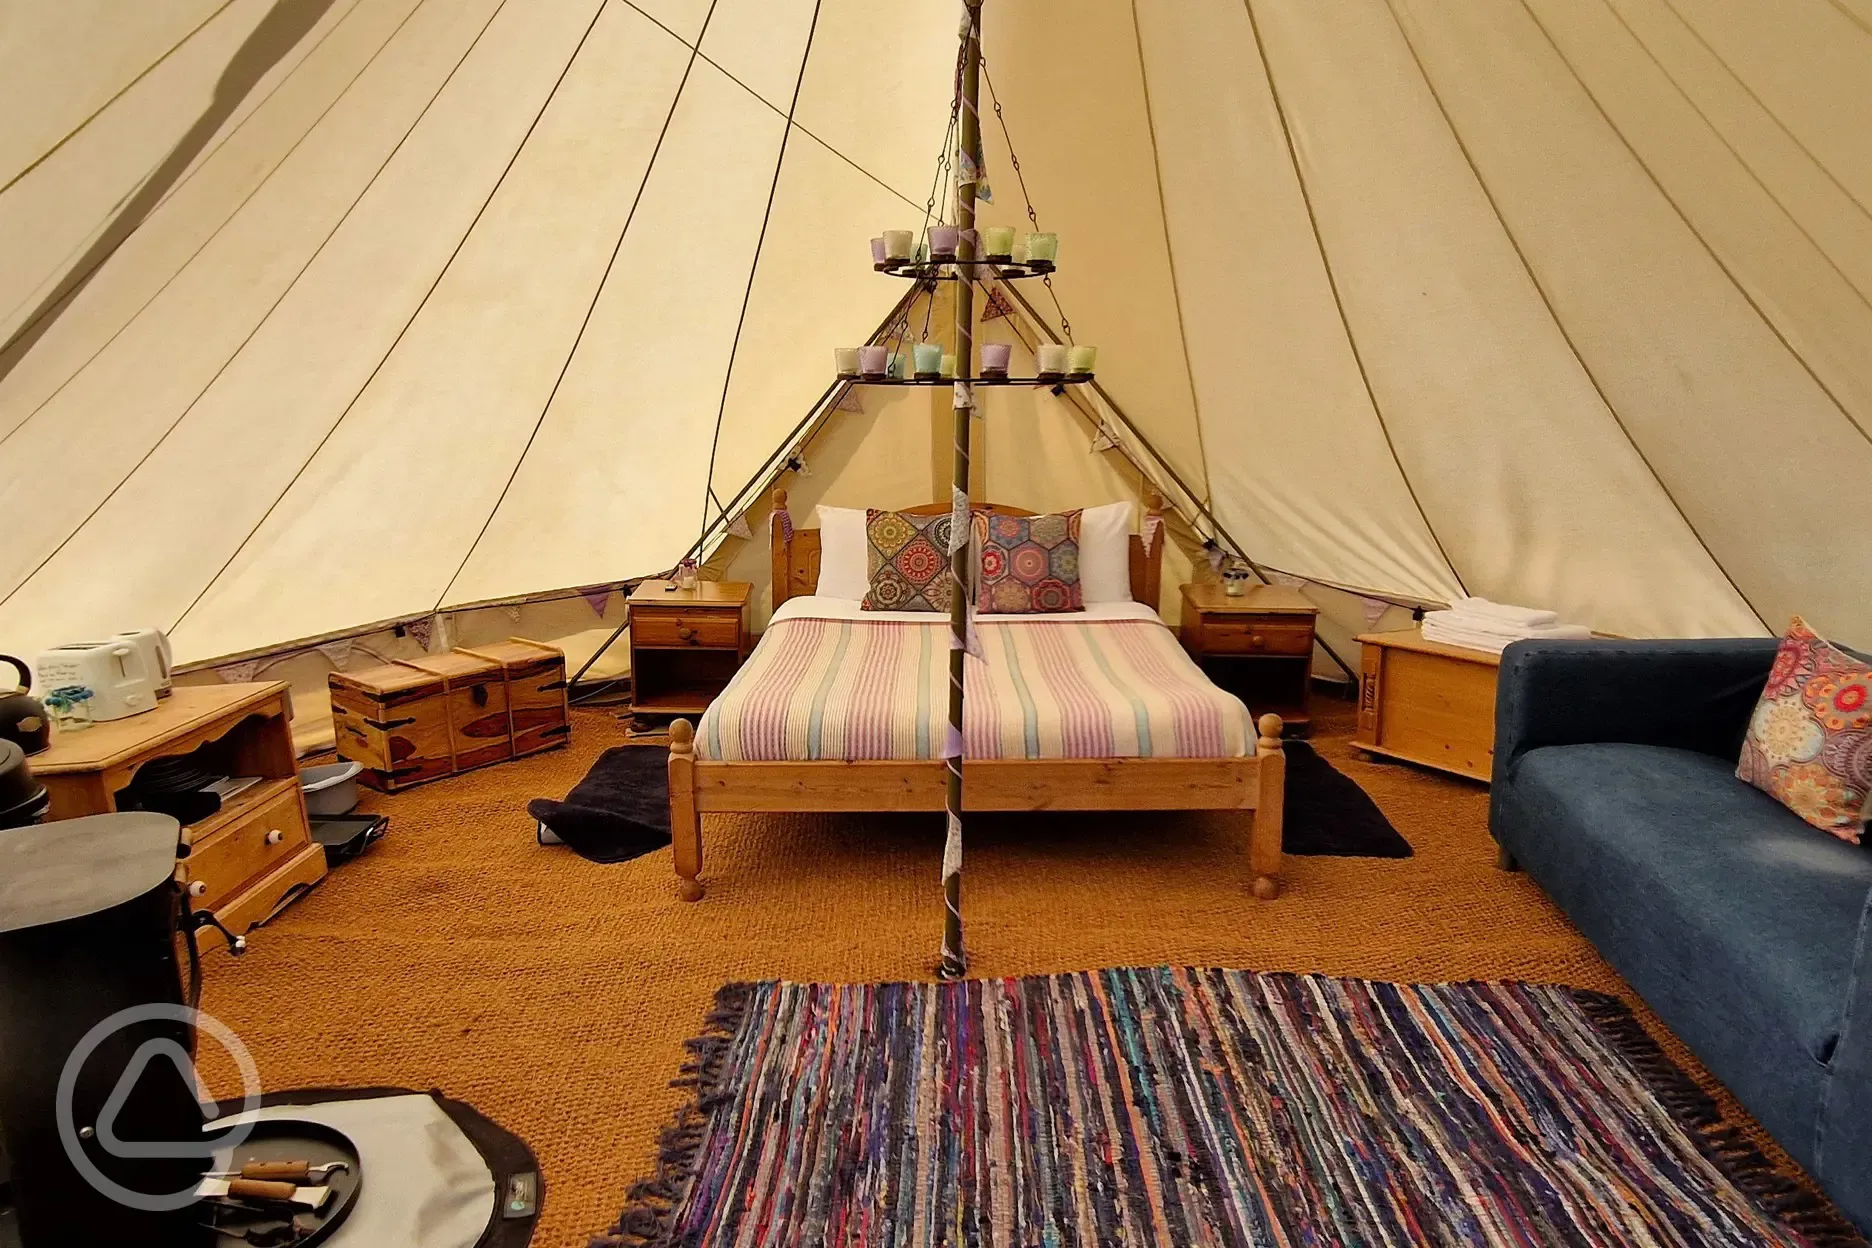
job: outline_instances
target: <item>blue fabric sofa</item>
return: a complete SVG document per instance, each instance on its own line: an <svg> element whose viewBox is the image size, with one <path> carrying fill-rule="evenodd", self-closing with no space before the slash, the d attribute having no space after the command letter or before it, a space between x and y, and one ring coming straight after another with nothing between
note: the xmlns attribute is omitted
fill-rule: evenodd
<svg viewBox="0 0 1872 1248"><path fill-rule="evenodd" d="M1774 639L1681 641L1520 642L1508 647L1500 669L1489 825L1506 863L1525 869L1649 1005L1864 1231L1872 1229L1872 846L1852 846L1812 827L1734 775L1741 742L1777 649Z"/></svg>

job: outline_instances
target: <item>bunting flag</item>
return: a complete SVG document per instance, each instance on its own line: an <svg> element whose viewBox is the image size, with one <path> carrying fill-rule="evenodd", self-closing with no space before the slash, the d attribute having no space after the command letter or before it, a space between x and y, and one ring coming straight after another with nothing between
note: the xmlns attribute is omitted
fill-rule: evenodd
<svg viewBox="0 0 1872 1248"><path fill-rule="evenodd" d="M1162 530L1164 522L1162 516L1157 514L1148 514L1144 517L1142 529L1142 543L1146 557L1150 556L1154 549Z"/></svg>
<svg viewBox="0 0 1872 1248"><path fill-rule="evenodd" d="M259 672L260 664L258 660L247 660L222 665L216 669L217 673L224 682L231 684L251 683Z"/></svg>
<svg viewBox="0 0 1872 1248"><path fill-rule="evenodd" d="M408 636L412 637L425 652L429 650L429 646L434 630L434 616L427 616L405 622L405 630Z"/></svg>
<svg viewBox="0 0 1872 1248"><path fill-rule="evenodd" d="M865 410L861 394L856 386L846 388L835 405L835 410L854 413L862 414Z"/></svg>
<svg viewBox="0 0 1872 1248"><path fill-rule="evenodd" d="M753 534L745 513L741 513L732 519L727 528L727 535L743 540L752 540Z"/></svg>
<svg viewBox="0 0 1872 1248"><path fill-rule="evenodd" d="M1365 621L1368 628L1375 627L1380 620L1393 604L1380 600L1365 597L1361 597L1361 604Z"/></svg>
<svg viewBox="0 0 1872 1248"><path fill-rule="evenodd" d="M613 589L607 587L581 590L580 595L590 608L601 618L604 614Z"/></svg>
<svg viewBox="0 0 1872 1248"><path fill-rule="evenodd" d="M320 645L315 648L322 653L336 670L343 670L351 656L354 644L353 639L337 639Z"/></svg>
<svg viewBox="0 0 1872 1248"><path fill-rule="evenodd" d="M1120 445L1117 433L1101 417L1099 428L1092 441L1090 450L1094 453L1116 450Z"/></svg>
<svg viewBox="0 0 1872 1248"><path fill-rule="evenodd" d="M522 616L522 609L520 605L513 604L502 607L503 612L508 620L514 623L518 623Z"/></svg>
<svg viewBox="0 0 1872 1248"><path fill-rule="evenodd" d="M1267 578L1271 583L1294 588L1300 588L1307 584L1303 578L1284 572L1270 570L1266 572Z"/></svg>
<svg viewBox="0 0 1872 1248"><path fill-rule="evenodd" d="M990 289L982 312L979 319L983 322L1012 316L1014 312L1011 302L999 285Z"/></svg>

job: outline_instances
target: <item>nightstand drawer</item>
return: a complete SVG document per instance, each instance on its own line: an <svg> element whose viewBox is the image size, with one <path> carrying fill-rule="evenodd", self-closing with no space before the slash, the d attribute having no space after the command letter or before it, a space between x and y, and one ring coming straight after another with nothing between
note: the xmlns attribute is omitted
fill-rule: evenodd
<svg viewBox="0 0 1872 1248"><path fill-rule="evenodd" d="M635 645L642 647L696 647L737 649L740 645L741 633L740 611L647 609L639 607L633 609L631 624Z"/></svg>
<svg viewBox="0 0 1872 1248"><path fill-rule="evenodd" d="M1310 622L1245 618L1231 619L1204 617L1200 629L1200 644L1204 654L1238 654L1307 655L1311 651L1314 631Z"/></svg>
<svg viewBox="0 0 1872 1248"><path fill-rule="evenodd" d="M310 840L300 810L300 794L290 789L249 816L193 845L181 864L191 902L196 910L211 909L240 892L246 885L306 848Z"/></svg>

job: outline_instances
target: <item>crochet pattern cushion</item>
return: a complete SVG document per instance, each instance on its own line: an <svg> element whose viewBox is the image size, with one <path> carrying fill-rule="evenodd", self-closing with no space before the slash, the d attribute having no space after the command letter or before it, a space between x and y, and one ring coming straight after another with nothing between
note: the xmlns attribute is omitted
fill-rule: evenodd
<svg viewBox="0 0 1872 1248"><path fill-rule="evenodd" d="M924 515L867 509L866 533L869 588L860 605L862 610L949 612L952 586L949 571L950 514Z"/></svg>
<svg viewBox="0 0 1872 1248"><path fill-rule="evenodd" d="M1795 616L1783 638L1766 685L1749 724L1736 774L1738 778L1768 793L1807 822L1853 844L1861 843L1866 821L1867 794L1872 790L1872 666L1826 642Z"/></svg>
<svg viewBox="0 0 1872 1248"><path fill-rule="evenodd" d="M1081 510L1027 517L999 513L977 514L973 522L980 558L976 607L982 613L1013 614L1075 612L1084 610L1079 564Z"/></svg>

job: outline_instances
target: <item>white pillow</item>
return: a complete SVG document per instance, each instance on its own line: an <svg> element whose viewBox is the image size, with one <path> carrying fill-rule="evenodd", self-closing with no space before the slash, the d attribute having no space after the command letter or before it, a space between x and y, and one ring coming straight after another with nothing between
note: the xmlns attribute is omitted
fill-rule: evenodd
<svg viewBox="0 0 1872 1248"><path fill-rule="evenodd" d="M1133 503L1121 502L1082 509L1080 533L1080 576L1082 599L1086 605L1132 601L1129 566Z"/></svg>
<svg viewBox="0 0 1872 1248"><path fill-rule="evenodd" d="M817 595L860 602L870 589L866 532L867 510L819 505L816 510L820 532L821 556Z"/></svg>

